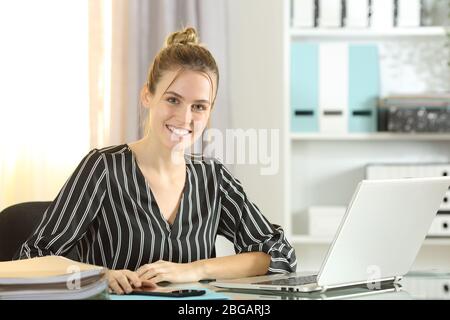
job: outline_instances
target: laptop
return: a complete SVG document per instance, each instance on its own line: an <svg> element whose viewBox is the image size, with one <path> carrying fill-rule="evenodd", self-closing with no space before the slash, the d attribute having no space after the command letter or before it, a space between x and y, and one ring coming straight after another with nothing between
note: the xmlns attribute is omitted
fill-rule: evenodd
<svg viewBox="0 0 450 320"><path fill-rule="evenodd" d="M329 289L365 285L370 289L379 287L380 283L392 282L397 283L410 269L414 261L450 185L450 177L437 177L433 178L413 178L382 180L364 180L359 183L334 238L319 272L315 274L293 273L226 280L219 280L209 283L217 287L226 288L305 292L325 291ZM300 265L302 257L298 255Z"/></svg>

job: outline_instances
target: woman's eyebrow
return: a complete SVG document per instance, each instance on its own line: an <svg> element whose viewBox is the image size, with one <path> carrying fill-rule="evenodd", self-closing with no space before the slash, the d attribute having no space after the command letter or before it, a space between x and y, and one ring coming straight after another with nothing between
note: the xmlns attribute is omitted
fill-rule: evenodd
<svg viewBox="0 0 450 320"><path fill-rule="evenodd" d="M182 100L185 100L184 97L177 93L172 91L168 91L164 93L167 94L171 94L177 97ZM209 104L211 103L207 100L201 99L200 100L196 100L193 102L200 103L205 103Z"/></svg>

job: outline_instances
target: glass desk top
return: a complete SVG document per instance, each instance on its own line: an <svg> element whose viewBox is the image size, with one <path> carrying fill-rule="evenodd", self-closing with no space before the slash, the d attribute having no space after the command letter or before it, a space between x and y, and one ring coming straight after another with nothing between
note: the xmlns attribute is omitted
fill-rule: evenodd
<svg viewBox="0 0 450 320"><path fill-rule="evenodd" d="M208 284L170 285L177 288L196 288L203 287L227 297L232 300L338 300L342 299L373 300L421 300L425 299L438 300L446 299L450 300L450 271L442 271L433 270L429 271L418 271L410 272L397 283L381 283L378 289L369 289L367 285L357 286L330 290L320 293L294 293L254 290L242 290L218 288Z"/></svg>

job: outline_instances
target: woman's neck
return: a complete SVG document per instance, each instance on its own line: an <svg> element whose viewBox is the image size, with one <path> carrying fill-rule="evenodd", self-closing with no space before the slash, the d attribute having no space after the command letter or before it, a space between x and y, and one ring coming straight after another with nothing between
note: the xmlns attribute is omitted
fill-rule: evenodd
<svg viewBox="0 0 450 320"><path fill-rule="evenodd" d="M156 139L152 139L150 133L142 139L132 144L135 146L135 152L139 158L139 165L145 169L150 169L161 175L172 175L179 171L184 171L186 165L184 155L184 151L178 151L172 150L160 144Z"/></svg>

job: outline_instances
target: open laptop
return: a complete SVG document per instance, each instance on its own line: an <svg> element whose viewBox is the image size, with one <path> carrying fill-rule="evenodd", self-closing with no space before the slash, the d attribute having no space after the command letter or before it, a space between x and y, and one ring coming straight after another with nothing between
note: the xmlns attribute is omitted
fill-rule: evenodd
<svg viewBox="0 0 450 320"><path fill-rule="evenodd" d="M438 177L434 178L416 178L381 180L364 180L359 183L318 274L293 273L228 280L218 280L209 284L224 288L230 288L300 292L326 291L327 289L366 284L370 288L376 289L380 283L389 282L397 282L408 272L411 267L450 185L450 177ZM302 256L298 257L300 264Z"/></svg>

